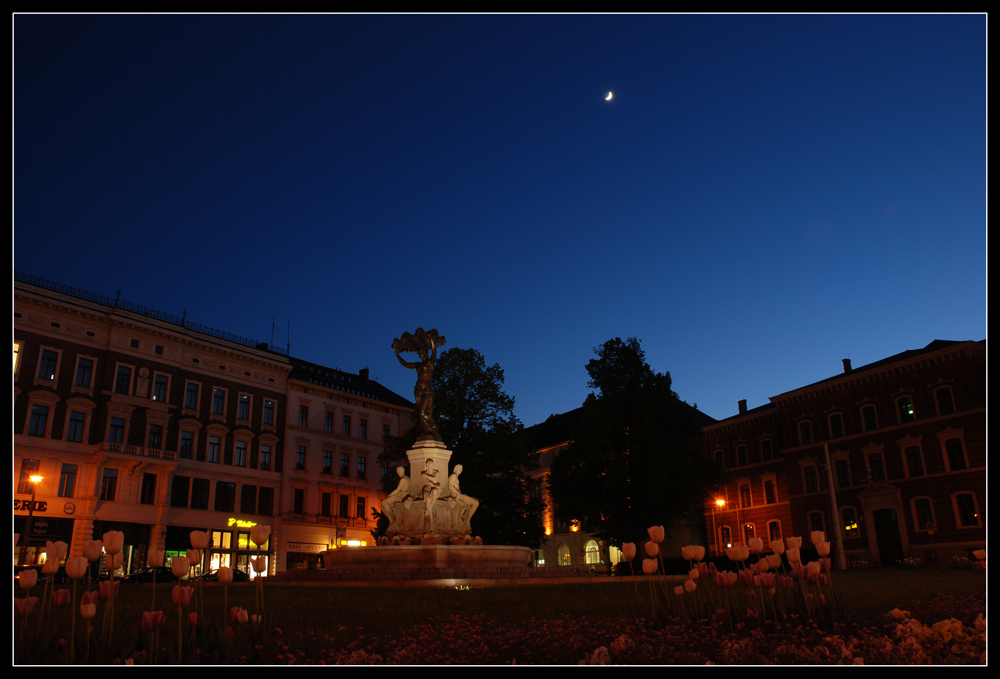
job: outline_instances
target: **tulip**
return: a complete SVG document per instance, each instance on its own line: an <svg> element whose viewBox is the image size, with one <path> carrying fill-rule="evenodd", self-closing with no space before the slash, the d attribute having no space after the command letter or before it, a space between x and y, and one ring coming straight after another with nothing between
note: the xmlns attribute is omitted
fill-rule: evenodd
<svg viewBox="0 0 1000 679"><path fill-rule="evenodd" d="M625 561L631 561L635 558L637 550L636 546L637 545L633 542L622 544L622 550L623 556Z"/></svg>
<svg viewBox="0 0 1000 679"><path fill-rule="evenodd" d="M698 568L694 568L689 571L689 578L693 580L698 579L700 576L700 572Z"/></svg>
<svg viewBox="0 0 1000 679"><path fill-rule="evenodd" d="M202 554L200 550L196 549L188 549L185 553L189 563L193 566L200 564Z"/></svg>
<svg viewBox="0 0 1000 679"><path fill-rule="evenodd" d="M265 545L271 532L271 526L264 524L256 524L251 528L250 535L251 540L255 545L260 546Z"/></svg>
<svg viewBox="0 0 1000 679"><path fill-rule="evenodd" d="M110 554L117 554L123 551L124 545L124 533L121 531L110 531L103 534L103 542L105 551Z"/></svg>
<svg viewBox="0 0 1000 679"><path fill-rule="evenodd" d="M265 556L260 556L258 557L251 557L249 560L251 565L253 569L256 573L261 573L265 571L267 567L267 560Z"/></svg>
<svg viewBox="0 0 1000 679"><path fill-rule="evenodd" d="M819 574L821 570L821 567L819 563L815 561L812 561L806 564L806 568L809 574L814 576Z"/></svg>
<svg viewBox="0 0 1000 679"><path fill-rule="evenodd" d="M785 550L785 546L784 541L780 539L776 539L771 541L770 545L774 554L779 555L783 554Z"/></svg>
<svg viewBox="0 0 1000 679"><path fill-rule="evenodd" d="M189 606L194 592L193 587L177 585L173 587L172 596L173 604L180 606Z"/></svg>
<svg viewBox="0 0 1000 679"><path fill-rule="evenodd" d="M110 579L99 582L99 592L100 600L105 601L111 597L112 591L112 587ZM114 596L118 597L120 586L120 580L114 582L113 592Z"/></svg>
<svg viewBox="0 0 1000 679"><path fill-rule="evenodd" d="M18 583L21 588L25 590L29 590L37 584L38 575L38 571L32 567L28 569L22 570L18 577Z"/></svg>
<svg viewBox="0 0 1000 679"><path fill-rule="evenodd" d="M164 612L160 610L155 611L142 612L142 627L144 631L151 632L158 630L166 624L166 616Z"/></svg>
<svg viewBox="0 0 1000 679"><path fill-rule="evenodd" d="M749 586L753 584L755 575L754 571L747 569L741 569L738 573L738 581L745 585Z"/></svg>
<svg viewBox="0 0 1000 679"><path fill-rule="evenodd" d="M763 573L767 572L770 568L769 559L767 558L761 558L755 565L755 570L759 573Z"/></svg>
<svg viewBox="0 0 1000 679"><path fill-rule="evenodd" d="M800 537L789 537L786 542L786 547L790 549L794 548L798 549L801 548L802 540Z"/></svg>
<svg viewBox="0 0 1000 679"><path fill-rule="evenodd" d="M658 556L659 552L659 547L657 543L653 542L648 542L644 545L646 553L650 557L654 557Z"/></svg>
<svg viewBox="0 0 1000 679"><path fill-rule="evenodd" d="M45 552L47 556L47 559L53 559L58 563L65 557L68 551L68 547L67 543L60 541L47 541L46 543Z"/></svg>
<svg viewBox="0 0 1000 679"><path fill-rule="evenodd" d="M828 557L824 557L817 560L824 571L829 572L832 566L832 561Z"/></svg>
<svg viewBox="0 0 1000 679"><path fill-rule="evenodd" d="M198 613L194 611L190 611L188 615L188 621L190 627L197 627L198 619Z"/></svg>
<svg viewBox="0 0 1000 679"><path fill-rule="evenodd" d="M763 551L763 542L762 538L756 537L748 539L748 547L749 551L755 554L758 554Z"/></svg>
<svg viewBox="0 0 1000 679"><path fill-rule="evenodd" d="M693 592L696 588L696 584L693 579L687 579L684 584L684 588L688 593Z"/></svg>
<svg viewBox="0 0 1000 679"><path fill-rule="evenodd" d="M76 556L67 558L65 567L67 575L71 578L75 580L82 578L87 573L88 563L86 557L82 556Z"/></svg>
<svg viewBox="0 0 1000 679"><path fill-rule="evenodd" d="M653 526L648 528L647 530L650 540L655 543L660 543L664 540L665 536L665 530L663 526Z"/></svg>
<svg viewBox="0 0 1000 679"><path fill-rule="evenodd" d="M248 612L241 607L235 606L231 610L231 619L234 624L242 624L248 622L249 616Z"/></svg>
<svg viewBox="0 0 1000 679"><path fill-rule="evenodd" d="M980 549L978 550L974 550L973 555L977 560L982 561L986 559L986 549Z"/></svg>
<svg viewBox="0 0 1000 679"><path fill-rule="evenodd" d="M658 566L658 561L654 558L652 559L643 559L642 568L644 573L648 575L652 574L657 572Z"/></svg>
<svg viewBox="0 0 1000 679"><path fill-rule="evenodd" d="M776 584L777 578L774 573L762 573L755 578L755 584L767 589L774 589Z"/></svg>
<svg viewBox="0 0 1000 679"><path fill-rule="evenodd" d="M102 541L98 540L84 540L83 553L89 562L93 562L100 559L104 549Z"/></svg>
<svg viewBox="0 0 1000 679"><path fill-rule="evenodd" d="M30 617L37 606L39 599L38 597L28 597L22 598L14 597L14 617L17 619L24 619Z"/></svg>
<svg viewBox="0 0 1000 679"><path fill-rule="evenodd" d="M706 548L700 545L696 545L692 547L695 561L703 561L706 552Z"/></svg>
<svg viewBox="0 0 1000 679"><path fill-rule="evenodd" d="M187 577L190 567L190 562L187 557L182 557L178 556L172 558L171 565L172 574L179 578Z"/></svg>
<svg viewBox="0 0 1000 679"><path fill-rule="evenodd" d="M830 553L830 543L827 541L821 542L815 544L819 556L828 556Z"/></svg>
<svg viewBox="0 0 1000 679"><path fill-rule="evenodd" d="M674 593L678 596L682 596L684 593L684 587L680 585L673 587L673 589Z"/></svg>
<svg viewBox="0 0 1000 679"><path fill-rule="evenodd" d="M195 530L190 533L190 541L193 548L200 550L204 550L208 548L210 539L210 534L206 531L199 531Z"/></svg>
<svg viewBox="0 0 1000 679"><path fill-rule="evenodd" d="M800 563L800 552L799 548L791 548L791 547L787 550L786 555L790 564L796 564Z"/></svg>
<svg viewBox="0 0 1000 679"><path fill-rule="evenodd" d="M81 616L86 619L94 618L97 612L97 605L94 603L83 602L80 607Z"/></svg>
<svg viewBox="0 0 1000 679"><path fill-rule="evenodd" d="M217 574L218 578L218 582L225 584L231 583L233 579L233 573L231 567L222 566L218 570Z"/></svg>
<svg viewBox="0 0 1000 679"><path fill-rule="evenodd" d="M813 531L811 534L811 542L816 545L822 542L826 541L825 535L825 531Z"/></svg>
<svg viewBox="0 0 1000 679"><path fill-rule="evenodd" d="M122 567L124 555L120 552L116 553L108 553L105 557L105 568L109 571L115 571Z"/></svg>
<svg viewBox="0 0 1000 679"><path fill-rule="evenodd" d="M150 567L162 567L164 564L165 554L165 550L150 549L147 553L147 562Z"/></svg>
<svg viewBox="0 0 1000 679"><path fill-rule="evenodd" d="M686 560L690 561L694 560L693 546L686 546L681 548L682 554L682 558Z"/></svg>
<svg viewBox="0 0 1000 679"><path fill-rule="evenodd" d="M70 605L71 601L71 594L69 589L58 589L52 592L52 606L56 609L63 609Z"/></svg>
<svg viewBox="0 0 1000 679"><path fill-rule="evenodd" d="M53 575L58 572L60 564L58 559L48 558L42 565L42 573L46 575Z"/></svg>
<svg viewBox="0 0 1000 679"><path fill-rule="evenodd" d="M729 587L735 584L738 576L735 573L727 571L721 571L716 574L716 585L721 588Z"/></svg>
<svg viewBox="0 0 1000 679"><path fill-rule="evenodd" d="M81 598L81 604L92 604L96 605L100 600L100 595L99 591L95 590L93 591L89 591L84 593Z"/></svg>
<svg viewBox="0 0 1000 679"><path fill-rule="evenodd" d="M767 556L767 562L770 568L775 569L779 568L781 566L782 562L780 554L772 554Z"/></svg>

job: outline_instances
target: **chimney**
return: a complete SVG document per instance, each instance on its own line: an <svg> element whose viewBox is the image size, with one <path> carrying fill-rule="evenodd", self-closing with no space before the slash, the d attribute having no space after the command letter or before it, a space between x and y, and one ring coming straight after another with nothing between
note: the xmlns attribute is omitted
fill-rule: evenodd
<svg viewBox="0 0 1000 679"><path fill-rule="evenodd" d="M740 399L738 403L739 414L741 415L746 414L747 410L747 401L744 399Z"/></svg>
<svg viewBox="0 0 1000 679"><path fill-rule="evenodd" d="M360 377L364 380L368 380L369 378L369 370L367 367L362 369L359 372Z"/></svg>
<svg viewBox="0 0 1000 679"><path fill-rule="evenodd" d="M844 374L852 372L851 360L852 359L847 358L842 359L844 370Z"/></svg>

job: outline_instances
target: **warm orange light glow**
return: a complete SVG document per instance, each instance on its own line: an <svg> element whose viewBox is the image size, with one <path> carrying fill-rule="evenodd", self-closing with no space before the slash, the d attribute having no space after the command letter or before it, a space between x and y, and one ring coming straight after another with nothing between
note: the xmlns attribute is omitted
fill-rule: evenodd
<svg viewBox="0 0 1000 679"><path fill-rule="evenodd" d="M716 502L717 506L722 507L725 505L725 500L723 499L717 499Z"/></svg>
<svg viewBox="0 0 1000 679"><path fill-rule="evenodd" d="M31 481L31 482L36 484L42 481L43 477L38 475L33 475L29 477Z"/></svg>
<svg viewBox="0 0 1000 679"><path fill-rule="evenodd" d="M574 520L571 523L570 528L571 532L577 532L580 530L580 526L578 521Z"/></svg>

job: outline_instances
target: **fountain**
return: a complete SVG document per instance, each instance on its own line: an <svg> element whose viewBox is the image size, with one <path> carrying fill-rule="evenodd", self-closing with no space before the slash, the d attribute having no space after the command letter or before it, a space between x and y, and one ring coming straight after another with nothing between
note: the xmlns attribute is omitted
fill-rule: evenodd
<svg viewBox="0 0 1000 679"><path fill-rule="evenodd" d="M433 398L432 381L437 350L446 340L434 330L427 332L419 327L414 334L405 333L391 344L403 367L416 370L417 380L414 390L416 408L414 415L418 436L408 455L410 477L403 466L395 468L400 480L396 488L382 503L382 511L391 522L377 546L328 550L324 555L325 567L332 575L346 580L499 579L531 576L538 570L531 568L533 549L521 546L485 545L479 537L473 537L471 522L480 500L463 493L459 479L463 469L458 464L447 474L452 453L442 441L433 418ZM417 353L419 361L405 361L401 353Z"/></svg>

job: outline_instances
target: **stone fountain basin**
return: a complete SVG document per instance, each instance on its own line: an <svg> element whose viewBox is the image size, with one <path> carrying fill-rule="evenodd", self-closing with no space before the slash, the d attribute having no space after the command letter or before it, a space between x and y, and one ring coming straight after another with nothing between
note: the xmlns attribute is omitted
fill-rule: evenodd
<svg viewBox="0 0 1000 679"><path fill-rule="evenodd" d="M531 566L534 552L530 547L497 545L388 545L337 549L324 552L324 562L327 569L345 568L350 569L366 568L421 569L429 568L452 569L469 569L473 570L503 568L527 568Z"/></svg>

